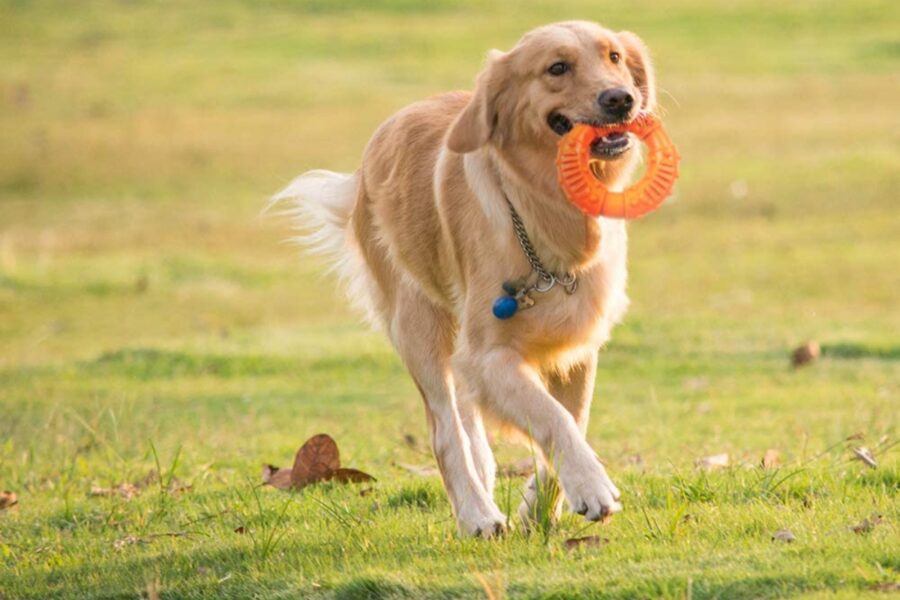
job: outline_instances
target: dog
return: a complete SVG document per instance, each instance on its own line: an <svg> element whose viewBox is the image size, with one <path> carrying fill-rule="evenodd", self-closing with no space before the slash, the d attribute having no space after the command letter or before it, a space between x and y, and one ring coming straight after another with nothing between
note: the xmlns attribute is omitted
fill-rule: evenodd
<svg viewBox="0 0 900 600"><path fill-rule="evenodd" d="M273 202L291 202L288 210L301 230L300 241L332 258L350 297L390 339L423 397L433 450L461 535L489 537L502 533L507 519L493 500L496 466L486 433L485 417L523 433L540 451L541 465L526 485L518 512L527 524L535 515L539 487L556 477L571 510L594 522L621 510L620 493L585 438L592 398L599 350L627 309L626 280L627 234L623 220L588 217L564 198L554 164L559 139L578 122L598 124L629 122L641 111L656 111L655 79L647 46L632 32L614 32L589 21L566 21L530 30L509 52L491 51L472 91L441 94L401 109L378 128L366 147L360 168L350 175L319 170L304 173L273 198ZM641 157L631 134L616 134L594 141L591 152L602 161L596 175L611 189L622 189ZM491 310L498 297L515 299L515 315L501 320Z"/></svg>

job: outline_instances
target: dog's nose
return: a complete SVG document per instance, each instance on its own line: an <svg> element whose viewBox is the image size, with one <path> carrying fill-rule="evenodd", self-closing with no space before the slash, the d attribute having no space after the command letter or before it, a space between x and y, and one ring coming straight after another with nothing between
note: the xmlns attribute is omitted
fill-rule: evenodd
<svg viewBox="0 0 900 600"><path fill-rule="evenodd" d="M632 107L634 102L633 96L624 88L613 88L605 91L600 94L598 98L598 103L603 111L612 116L619 117L623 117L628 114Z"/></svg>

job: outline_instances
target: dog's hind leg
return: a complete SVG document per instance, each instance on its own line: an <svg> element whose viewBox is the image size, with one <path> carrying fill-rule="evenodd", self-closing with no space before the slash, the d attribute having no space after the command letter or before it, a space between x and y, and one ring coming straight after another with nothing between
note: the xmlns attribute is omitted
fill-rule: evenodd
<svg viewBox="0 0 900 600"><path fill-rule="evenodd" d="M488 496L492 498L496 475L496 465L493 453L489 444L481 412L479 406L479 398L480 390L470 382L457 378L456 384L457 400L458 409L463 427L470 441L470 448L474 465L480 480Z"/></svg>
<svg viewBox="0 0 900 600"><path fill-rule="evenodd" d="M472 456L471 445L458 408L450 360L455 332L455 325L449 314L436 306L410 284L398 278L397 284L399 288L389 324L389 332L392 340L422 394L431 431L433 450L456 517L460 534L487 537L500 533L504 527L505 517L495 504L482 482Z"/></svg>

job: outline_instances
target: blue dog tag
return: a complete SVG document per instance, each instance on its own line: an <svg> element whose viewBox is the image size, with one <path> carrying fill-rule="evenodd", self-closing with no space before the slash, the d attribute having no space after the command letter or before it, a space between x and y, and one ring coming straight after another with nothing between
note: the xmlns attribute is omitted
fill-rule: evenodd
<svg viewBox="0 0 900 600"><path fill-rule="evenodd" d="M495 300L492 309L492 311L495 317L502 320L508 319L515 315L518 309L518 301L513 296L501 296Z"/></svg>

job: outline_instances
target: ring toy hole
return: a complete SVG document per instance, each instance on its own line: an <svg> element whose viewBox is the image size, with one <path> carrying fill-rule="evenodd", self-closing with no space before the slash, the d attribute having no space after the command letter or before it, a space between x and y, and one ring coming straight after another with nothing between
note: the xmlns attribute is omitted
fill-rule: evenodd
<svg viewBox="0 0 900 600"><path fill-rule="evenodd" d="M650 113L641 113L632 122L598 127L585 124L577 124L560 140L556 162L559 181L568 200L588 215L630 219L638 218L657 208L671 193L678 174L679 154L664 129L659 119ZM597 139L616 132L630 132L647 146L647 161L645 175L636 183L620 192L610 190L597 178L598 162L591 155L591 144Z"/></svg>

